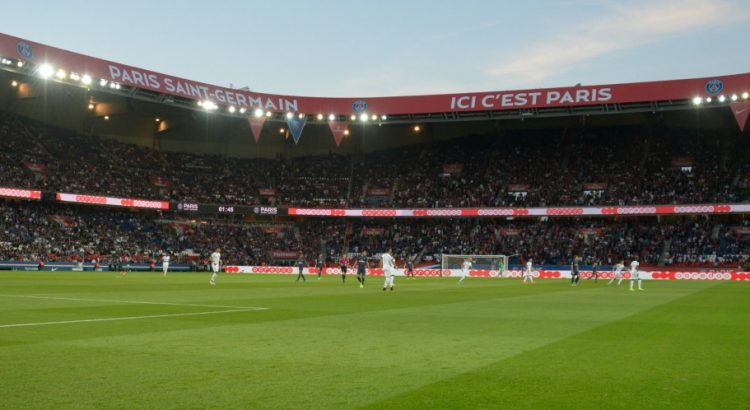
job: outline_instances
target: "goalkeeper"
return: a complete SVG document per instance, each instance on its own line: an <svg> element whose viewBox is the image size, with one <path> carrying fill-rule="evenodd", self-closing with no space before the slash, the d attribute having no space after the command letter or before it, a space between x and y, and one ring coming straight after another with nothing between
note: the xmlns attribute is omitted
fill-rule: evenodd
<svg viewBox="0 0 750 410"><path fill-rule="evenodd" d="M497 277L501 277L500 278L504 277L506 267L502 258L498 262L497 268L498 274L497 272Z"/></svg>

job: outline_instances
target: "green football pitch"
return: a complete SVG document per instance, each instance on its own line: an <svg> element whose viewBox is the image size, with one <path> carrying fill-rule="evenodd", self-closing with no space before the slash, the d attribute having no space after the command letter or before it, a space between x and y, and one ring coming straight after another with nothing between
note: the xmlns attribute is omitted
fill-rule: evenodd
<svg viewBox="0 0 750 410"><path fill-rule="evenodd" d="M560 280L545 280L529 286L512 279L470 279L459 288L454 278L396 278L396 291L382 292L382 278L369 277L363 290L350 275L345 285L337 275L295 283L294 276L221 275L217 287L208 286L208 274L184 273L131 273L123 277L110 273L34 272L0 272L0 408L23 408L429 408L719 408L750 408L750 283L700 282L645 282L646 291L638 292L588 281L575 288Z"/></svg>

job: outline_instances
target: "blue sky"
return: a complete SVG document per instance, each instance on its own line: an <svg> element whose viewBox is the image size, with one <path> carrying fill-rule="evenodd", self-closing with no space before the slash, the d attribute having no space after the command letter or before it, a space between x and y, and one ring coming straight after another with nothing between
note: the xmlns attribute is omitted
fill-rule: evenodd
<svg viewBox="0 0 750 410"><path fill-rule="evenodd" d="M299 95L330 96L370 96L501 90L582 84L633 82L750 72L750 0L492 1L394 0L366 1L185 1L133 0L109 3L71 0L65 2L33 1L4 3L2 32L89 55L219 85L249 86L254 91Z"/></svg>

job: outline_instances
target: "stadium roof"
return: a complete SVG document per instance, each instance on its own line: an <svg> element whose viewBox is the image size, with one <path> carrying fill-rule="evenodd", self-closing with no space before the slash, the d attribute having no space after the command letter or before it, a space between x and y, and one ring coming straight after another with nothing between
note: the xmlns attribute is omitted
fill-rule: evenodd
<svg viewBox="0 0 750 410"><path fill-rule="evenodd" d="M589 114L684 109L694 104L727 104L739 100L747 100L750 89L750 73L701 78L621 84L582 85L555 88L412 96L335 98L268 94L207 84L124 64L104 60L0 33L0 55L3 69L47 76L54 81L71 82L125 96L194 109L210 109L226 115L240 116L265 115L272 119L282 120L290 113L320 118L355 121L387 118L389 123L420 121L459 121Z"/></svg>

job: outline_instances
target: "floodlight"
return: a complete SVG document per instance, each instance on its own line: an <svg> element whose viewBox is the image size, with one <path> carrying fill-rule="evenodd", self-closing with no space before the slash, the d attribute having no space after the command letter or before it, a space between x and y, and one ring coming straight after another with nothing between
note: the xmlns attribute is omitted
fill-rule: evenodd
<svg viewBox="0 0 750 410"><path fill-rule="evenodd" d="M38 68L38 74L43 78L48 78L52 76L54 72L54 68L50 65L45 63Z"/></svg>

